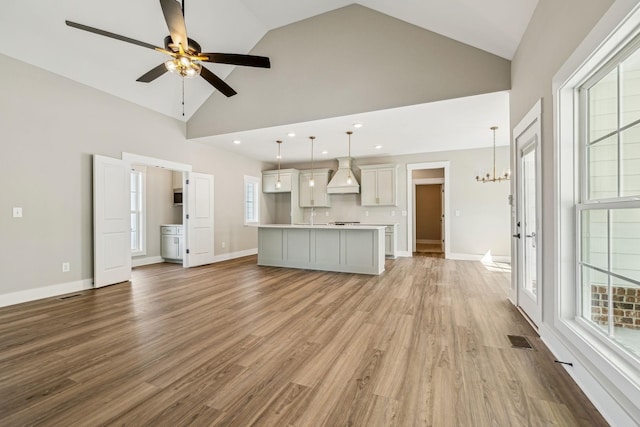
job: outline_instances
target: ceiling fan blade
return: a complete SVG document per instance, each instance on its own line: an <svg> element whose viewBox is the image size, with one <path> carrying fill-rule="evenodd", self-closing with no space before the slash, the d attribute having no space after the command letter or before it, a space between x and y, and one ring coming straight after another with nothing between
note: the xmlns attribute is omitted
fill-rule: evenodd
<svg viewBox="0 0 640 427"><path fill-rule="evenodd" d="M113 33L88 26L74 22L66 20L65 22L67 26L90 32L107 37L123 41L129 43L137 45L143 47L155 50L159 50L163 51L164 49L161 48L148 43L137 40L124 36Z"/></svg>
<svg viewBox="0 0 640 427"><path fill-rule="evenodd" d="M203 53L199 55L208 57L207 62L228 64L264 68L270 68L270 60L268 57L260 56L238 54L216 53Z"/></svg>
<svg viewBox="0 0 640 427"><path fill-rule="evenodd" d="M163 62L162 64L158 65L137 79L138 80L135 81L148 83L154 80L162 75L166 72L167 72L167 68Z"/></svg>
<svg viewBox="0 0 640 427"><path fill-rule="evenodd" d="M230 97L238 93L233 89L221 79L213 73L206 68L202 67L200 75L218 90L226 96Z"/></svg>
<svg viewBox="0 0 640 427"><path fill-rule="evenodd" d="M173 42L176 46L181 45L184 50L187 50L188 46L188 42L184 18L180 4L175 0L160 0L160 4Z"/></svg>

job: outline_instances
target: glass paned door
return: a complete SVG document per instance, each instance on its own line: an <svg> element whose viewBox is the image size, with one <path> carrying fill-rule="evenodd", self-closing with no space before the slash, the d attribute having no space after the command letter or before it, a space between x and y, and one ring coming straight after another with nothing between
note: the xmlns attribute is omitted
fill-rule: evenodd
<svg viewBox="0 0 640 427"><path fill-rule="evenodd" d="M542 317L541 292L539 270L540 229L539 216L540 208L539 203L540 179L539 172L540 168L539 137L539 126L530 126L519 135L516 135L517 168L516 173L517 197L517 233L514 240L517 250L517 305L529 318L534 324L539 325Z"/></svg>

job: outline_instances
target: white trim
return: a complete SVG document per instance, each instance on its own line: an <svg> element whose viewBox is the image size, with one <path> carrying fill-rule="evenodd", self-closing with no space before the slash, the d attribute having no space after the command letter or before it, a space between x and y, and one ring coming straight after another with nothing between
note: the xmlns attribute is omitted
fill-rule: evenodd
<svg viewBox="0 0 640 427"><path fill-rule="evenodd" d="M555 231L553 245L553 310L545 309L552 317L539 326L541 338L555 353L574 364L569 373L610 424L615 425L635 425L640 423L640 403L632 397L640 395L640 371L636 363L630 364L618 353L605 347L604 342L590 336L588 328L583 327L575 320L579 303L575 286L561 286L562 283L576 283L575 250L575 237L576 233L574 212L578 194L577 180L575 167L578 159L576 148L578 100L575 91L584 81L619 51L619 46L629 41L640 32L640 4L634 0L617 0L563 65L552 79L553 97L554 200L553 209Z"/></svg>
<svg viewBox="0 0 640 427"><path fill-rule="evenodd" d="M172 170L186 172L192 172L192 165L185 164L161 159L140 155L126 152L122 152L122 160L126 160L133 164L138 164L157 167Z"/></svg>
<svg viewBox="0 0 640 427"><path fill-rule="evenodd" d="M516 223L521 220L523 215L518 209L522 203L521 184L520 179L521 153L524 149L533 145L535 150L536 194L535 206L536 224L536 275L538 283L538 289L536 309L536 313L526 313L533 321L539 323L543 322L544 280L542 267L543 253L542 254L544 228L542 206L542 147L543 147L541 122L542 118L542 99L539 99L518 124L514 128L512 133L513 161L513 168L514 172L511 186L514 199L515 215L512 215L512 234L521 233L523 229L519 230ZM519 292L520 280L524 280L521 274L521 265L520 251L524 251L524 235L519 239L514 239L516 244L512 244L512 256L515 261L511 271L512 286L510 299L516 302L516 306L522 309ZM531 128L535 137L531 140L521 142L517 140Z"/></svg>
<svg viewBox="0 0 640 427"><path fill-rule="evenodd" d="M564 345L562 337L556 334L555 331L544 324L540 324L539 329L541 339L558 361L569 362L574 366L563 365L563 367L609 424L613 426L628 426L637 425L637 423L598 381L594 377L587 367L583 366L570 349Z"/></svg>
<svg viewBox="0 0 640 427"><path fill-rule="evenodd" d="M0 307L3 307L43 299L62 295L75 292L93 289L93 278L78 281L56 284L22 291L18 291L0 295Z"/></svg>
<svg viewBox="0 0 640 427"><path fill-rule="evenodd" d="M151 256L149 257L132 258L132 267L136 267L154 264L165 262L161 256Z"/></svg>
<svg viewBox="0 0 640 427"><path fill-rule="evenodd" d="M254 249L249 249L235 252L227 253L214 256L213 261L215 263L233 259L252 255L256 255L258 252L257 248L252 248Z"/></svg>
<svg viewBox="0 0 640 427"><path fill-rule="evenodd" d="M421 178L413 180L414 187L416 185L425 185L440 184L444 184L444 178L442 177L440 178Z"/></svg>
<svg viewBox="0 0 640 427"><path fill-rule="evenodd" d="M396 257L411 257L413 256L412 252L408 251L396 251Z"/></svg>
<svg viewBox="0 0 640 427"><path fill-rule="evenodd" d="M413 212L415 202L411 196L415 188L412 173L413 170L429 169L435 169L444 168L444 212L445 230L444 241L445 259L450 258L450 250L451 246L450 233L450 161L443 161L441 162L431 162L407 164L406 169L407 195L407 252L415 250L414 242L415 216Z"/></svg>
<svg viewBox="0 0 640 427"><path fill-rule="evenodd" d="M442 242L439 240L419 239L416 239L416 244L439 244Z"/></svg>

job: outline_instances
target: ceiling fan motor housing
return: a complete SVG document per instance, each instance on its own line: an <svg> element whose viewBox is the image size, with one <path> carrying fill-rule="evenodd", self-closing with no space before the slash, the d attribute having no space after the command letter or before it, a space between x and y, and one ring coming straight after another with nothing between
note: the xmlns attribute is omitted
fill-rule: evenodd
<svg viewBox="0 0 640 427"><path fill-rule="evenodd" d="M190 38L187 38L188 42L188 46L185 49L185 53L189 55L199 55L202 51L201 46L194 40ZM165 37L164 42L165 49L172 52L177 53L179 52L179 47L174 44L170 35Z"/></svg>

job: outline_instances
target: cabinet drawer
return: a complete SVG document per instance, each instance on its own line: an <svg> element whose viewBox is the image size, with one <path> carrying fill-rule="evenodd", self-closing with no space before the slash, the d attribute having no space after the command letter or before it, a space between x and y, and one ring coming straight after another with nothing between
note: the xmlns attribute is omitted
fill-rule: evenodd
<svg viewBox="0 0 640 427"><path fill-rule="evenodd" d="M165 235L166 234L177 234L176 227L172 226L162 226L161 229L161 234Z"/></svg>

